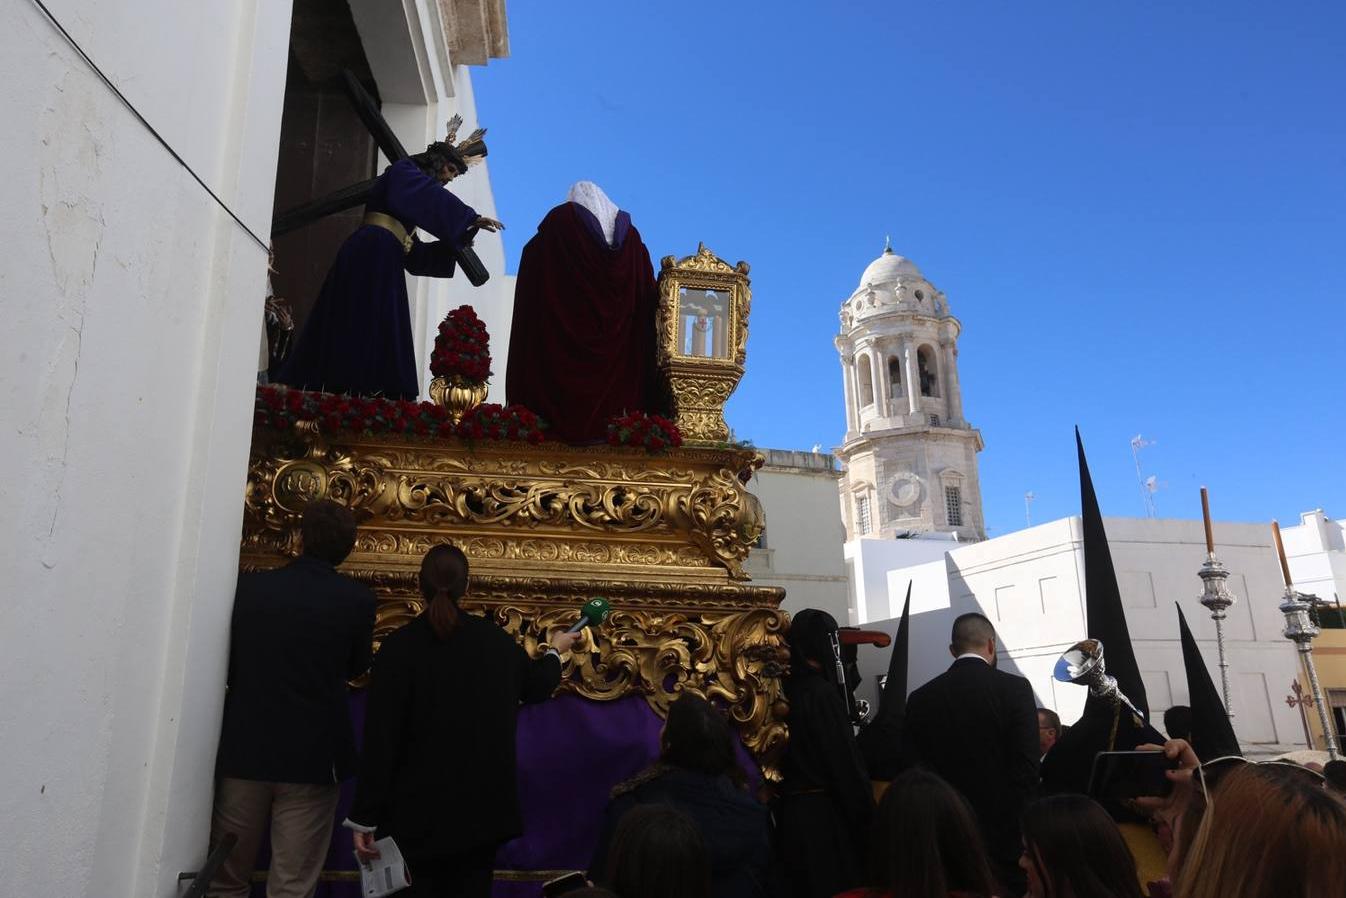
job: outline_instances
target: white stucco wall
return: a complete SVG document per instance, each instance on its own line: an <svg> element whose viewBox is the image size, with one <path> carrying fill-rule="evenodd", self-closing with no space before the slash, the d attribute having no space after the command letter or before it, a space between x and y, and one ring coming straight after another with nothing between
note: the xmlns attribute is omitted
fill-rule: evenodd
<svg viewBox="0 0 1346 898"><path fill-rule="evenodd" d="M5 583L0 642L0 793L7 798L0 825L4 890L51 896L170 895L178 870L195 868L204 855L238 543L266 256L151 137L29 2L0 6L0 74L5 85L0 150L8 175L0 184L0 299L7 328L0 366L6 513L0 517L0 561ZM291 10L288 3L184 4L167 0L58 0L52 11L171 144L259 235L269 229Z"/></svg>
<svg viewBox="0 0 1346 898"><path fill-rule="evenodd" d="M905 578L897 588L890 585L888 572L943 559L946 552L958 543L949 535L930 533L912 539L890 539L864 538L848 541L842 549L847 568L850 608L850 623L857 625L900 615L906 588Z"/></svg>
<svg viewBox="0 0 1346 898"><path fill-rule="evenodd" d="M886 597L881 600L873 587L874 571L862 570L859 580L869 583L867 606L890 608L884 619L871 619L865 624L894 632L908 580L913 582L909 688L915 688L949 666L949 630L955 616L977 609L994 621L1001 639L1001 665L1030 679L1042 705L1055 708L1068 723L1083 709L1084 689L1052 680L1051 671L1060 652L1085 635L1082 542L1079 518L1066 518L949 551L940 560L886 569ZM1213 621L1198 600L1202 587L1196 573L1206 556L1200 521L1106 518L1105 523L1131 634L1154 720L1158 721L1164 708L1189 701L1173 602L1181 604L1215 682L1219 683ZM1237 598L1226 625L1235 729L1241 741L1262 751L1303 744L1300 717L1283 702L1298 668L1293 646L1281 636L1280 575L1265 524L1215 524L1218 557L1232 573L1228 585ZM874 677L886 670L887 652L861 651L860 663L870 691Z"/></svg>
<svg viewBox="0 0 1346 898"><path fill-rule="evenodd" d="M753 549L746 565L754 584L778 586L787 590L781 608L792 614L807 607L826 610L844 624L848 621L846 573L841 548L844 533L836 503L838 474L829 455L765 449L768 461L747 486L762 504L767 524L764 547Z"/></svg>
<svg viewBox="0 0 1346 898"><path fill-rule="evenodd" d="M30 895L175 895L178 871L197 869L205 854L239 539L266 255L161 148L35 9L22 1L0 9L0 69L5 81L0 154L11 174L0 186L1 296L7 327L0 380L5 422L0 454L10 474L0 539L5 585L0 644L0 791L8 800L0 831L4 882L25 881ZM290 27L288 3L179 4L161 0L52 2L53 12L167 140L259 236L269 233ZM448 58L434 0L408 0L397 6L354 0L352 10L392 123L410 149L438 137L453 111L476 123L469 75ZM463 302L473 304L491 327L500 387L513 292L499 236L483 235L476 247L494 278L478 291L463 280L412 279L413 314L422 355L444 313ZM496 217L485 165L454 185L480 213Z"/></svg>

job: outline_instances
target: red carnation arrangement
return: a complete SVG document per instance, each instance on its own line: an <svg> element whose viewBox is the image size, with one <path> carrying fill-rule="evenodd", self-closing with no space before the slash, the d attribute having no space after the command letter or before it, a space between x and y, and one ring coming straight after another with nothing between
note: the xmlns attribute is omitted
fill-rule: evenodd
<svg viewBox="0 0 1346 898"><path fill-rule="evenodd" d="M520 440L535 444L543 442L545 425L535 413L521 405L502 406L494 403L482 403L465 412L457 428L457 435L466 440Z"/></svg>
<svg viewBox="0 0 1346 898"><path fill-rule="evenodd" d="M291 389L281 385L264 385L257 388L254 417L255 427L280 431L291 430L299 422L316 422L325 434L400 434L431 437L458 437L469 440L519 440L535 443L543 442L546 425L535 413L522 406L481 405L469 411L455 428L446 409L435 403L338 395Z"/></svg>
<svg viewBox="0 0 1346 898"><path fill-rule="evenodd" d="M439 327L430 361L430 371L433 376L449 379L457 378L475 384L485 383L491 375L491 360L487 329L469 304L450 311Z"/></svg>
<svg viewBox="0 0 1346 898"><path fill-rule="evenodd" d="M659 415L636 411L609 420L607 431L607 441L612 446L633 446L643 448L651 453L661 452L668 448L676 448L682 446L682 438L679 430L671 421Z"/></svg>

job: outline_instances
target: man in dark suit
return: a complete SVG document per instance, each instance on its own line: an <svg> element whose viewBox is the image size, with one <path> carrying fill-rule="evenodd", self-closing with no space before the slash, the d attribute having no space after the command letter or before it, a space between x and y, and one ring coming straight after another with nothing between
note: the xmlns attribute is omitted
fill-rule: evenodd
<svg viewBox="0 0 1346 898"><path fill-rule="evenodd" d="M376 601L371 589L335 571L354 546L356 526L350 510L326 500L310 504L302 519L303 555L282 569L240 575L233 612L227 691L217 762L217 784L212 825L212 845L232 831L239 841L212 883L209 895L247 897L260 839L270 823L272 856L267 888L268 898L308 898L313 894L330 842L341 781L355 773L356 749L349 715L347 681L364 673L370 665Z"/></svg>
<svg viewBox="0 0 1346 898"><path fill-rule="evenodd" d="M942 776L967 799L979 822L995 872L1012 894L1022 894L1025 884L1016 863L1021 851L1019 816L1038 783L1039 750L1036 703L1028 680L995 669L997 642L994 629L987 617L975 612L959 616L953 624L950 651L956 660L948 670L912 693L907 703L903 735L903 756L906 766L920 765Z"/></svg>

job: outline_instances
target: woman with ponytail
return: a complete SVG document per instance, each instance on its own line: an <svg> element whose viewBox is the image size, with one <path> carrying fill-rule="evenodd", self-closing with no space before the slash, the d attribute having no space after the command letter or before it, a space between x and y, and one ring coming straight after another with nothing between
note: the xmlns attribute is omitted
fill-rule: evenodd
<svg viewBox="0 0 1346 898"><path fill-rule="evenodd" d="M521 833L515 766L517 706L548 699L561 680L559 653L569 650L577 634L553 633L550 648L540 659L531 659L515 639L490 620L465 613L457 604L468 589L468 560L458 548L440 544L425 554L418 585L426 604L418 618L385 638L375 660L366 714L363 749L356 795L346 826L354 831L355 850L363 858L377 857L374 839L392 835L406 860L413 880L407 896L488 896L491 890L494 855L499 845Z"/></svg>

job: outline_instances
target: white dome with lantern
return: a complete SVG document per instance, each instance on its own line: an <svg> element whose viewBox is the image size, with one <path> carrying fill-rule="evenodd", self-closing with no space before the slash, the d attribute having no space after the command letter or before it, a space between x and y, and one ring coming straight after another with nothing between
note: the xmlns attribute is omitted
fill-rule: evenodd
<svg viewBox="0 0 1346 898"><path fill-rule="evenodd" d="M885 246L883 253L866 267L860 279L859 287L887 284L898 280L904 276L923 277L915 264L910 260L893 252L889 241Z"/></svg>
<svg viewBox="0 0 1346 898"><path fill-rule="evenodd" d="M917 313L934 317L944 317L948 315L947 301L942 293L934 288L910 259L894 253L889 243L881 255L868 265L861 276L859 285L842 307L840 314L843 331L862 320L897 312Z"/></svg>
<svg viewBox="0 0 1346 898"><path fill-rule="evenodd" d="M910 259L896 253L887 242L882 253L866 267L855 290L840 305L840 332L835 339L843 369L847 433L837 453L843 464L842 507L849 540L866 537L892 538L905 533L932 531L958 534L960 538L981 539L984 533L976 454L982 448L981 434L964 419L957 367L957 342L962 324L950 314L947 299Z"/></svg>

